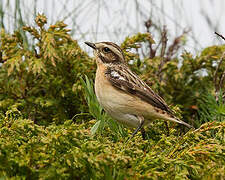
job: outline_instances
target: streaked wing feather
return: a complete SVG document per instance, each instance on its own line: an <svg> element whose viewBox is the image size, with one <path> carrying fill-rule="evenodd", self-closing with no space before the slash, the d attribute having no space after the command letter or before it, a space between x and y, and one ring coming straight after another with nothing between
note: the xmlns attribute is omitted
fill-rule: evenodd
<svg viewBox="0 0 225 180"><path fill-rule="evenodd" d="M166 111L170 114L172 115L173 114L172 110L168 107L164 100L158 95L144 82L135 74L130 71L127 67L119 66L109 66L106 72L106 76L113 86L121 90L129 93L135 95L141 99L155 107L159 108Z"/></svg>

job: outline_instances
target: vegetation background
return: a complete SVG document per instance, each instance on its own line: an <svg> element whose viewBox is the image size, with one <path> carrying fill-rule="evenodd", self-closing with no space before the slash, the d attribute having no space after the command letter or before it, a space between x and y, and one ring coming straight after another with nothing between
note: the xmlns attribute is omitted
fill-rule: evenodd
<svg viewBox="0 0 225 180"><path fill-rule="evenodd" d="M191 29L181 26L182 22L178 22L179 18L174 20L165 13L166 4L162 3L160 9L151 1L132 1L135 5L132 10L126 0L121 2L120 9L112 19L117 19L111 23L116 26L104 26L105 31L102 33L100 20L102 11L111 13L113 8L105 1L49 1L44 4L45 10L43 15L39 13L38 0L28 5L26 1L16 1L2 0L0 4L0 24L1 28L0 37L0 179L7 179L225 179L225 137L224 133L225 125L225 49L223 38L215 35L218 44L205 47L201 47L198 37ZM172 123L165 124L159 120L152 123L150 127L146 128L148 139L143 141L139 133L127 143L132 131L118 124L108 116L99 105L94 94L93 85L96 66L92 58L79 46L85 39L98 40L106 37L110 40L119 43L124 52L130 68L138 74L158 93L165 99L178 116L196 128L189 130L182 126ZM216 23L203 8L201 12L209 32L219 31L222 23L218 17ZM182 11L182 4L171 0L175 13ZM81 28L81 22L94 24L92 29L84 32ZM168 17L176 28L173 32L165 25ZM134 13L134 20L129 17L130 8ZM89 22L93 14L97 18ZM111 29L120 25L121 29ZM67 10L69 6L73 7L72 11ZM212 1L212 8L217 5ZM152 5L147 9L146 3Z"/></svg>

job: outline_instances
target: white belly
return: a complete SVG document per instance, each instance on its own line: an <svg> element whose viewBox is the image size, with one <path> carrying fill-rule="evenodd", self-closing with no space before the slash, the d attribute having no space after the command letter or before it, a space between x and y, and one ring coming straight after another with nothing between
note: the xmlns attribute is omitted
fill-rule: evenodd
<svg viewBox="0 0 225 180"><path fill-rule="evenodd" d="M131 108L128 104L133 104L134 98L119 90L114 87L107 81L106 77L99 76L100 73L97 71L95 82L95 92L98 100L100 104L109 115L114 119L127 126L132 127L136 127L140 124L140 120L138 118L136 114Z"/></svg>

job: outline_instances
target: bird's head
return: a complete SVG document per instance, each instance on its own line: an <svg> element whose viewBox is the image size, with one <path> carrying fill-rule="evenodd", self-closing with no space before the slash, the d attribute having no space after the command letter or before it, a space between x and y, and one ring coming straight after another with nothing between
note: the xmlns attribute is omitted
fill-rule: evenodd
<svg viewBox="0 0 225 180"><path fill-rule="evenodd" d="M124 64L125 62L124 54L123 53L120 47L114 43L110 42L100 42L96 43L86 42L84 43L86 44L92 48L93 48L95 57L97 62L97 64Z"/></svg>

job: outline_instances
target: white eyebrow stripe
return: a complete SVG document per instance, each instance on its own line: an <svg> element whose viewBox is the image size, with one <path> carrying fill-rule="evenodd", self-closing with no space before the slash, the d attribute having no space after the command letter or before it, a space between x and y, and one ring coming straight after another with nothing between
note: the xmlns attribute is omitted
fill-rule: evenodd
<svg viewBox="0 0 225 180"><path fill-rule="evenodd" d="M105 44L104 45L110 49L112 50L110 51L112 51L116 54L122 59L123 59L123 57L122 52L118 50L118 49L111 45Z"/></svg>

